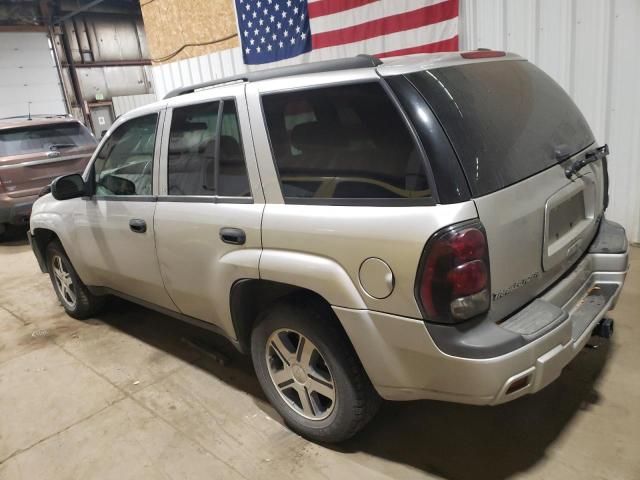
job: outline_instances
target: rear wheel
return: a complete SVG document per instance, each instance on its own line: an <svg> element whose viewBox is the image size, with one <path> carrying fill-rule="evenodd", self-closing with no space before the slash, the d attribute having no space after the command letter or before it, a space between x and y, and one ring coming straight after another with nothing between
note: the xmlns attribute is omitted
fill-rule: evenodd
<svg viewBox="0 0 640 480"><path fill-rule="evenodd" d="M56 239L47 245L46 252L46 260L50 278L57 296L67 314L74 318L81 319L86 319L97 313L101 309L104 304L104 298L98 296L92 295L78 276L61 244Z"/></svg>
<svg viewBox="0 0 640 480"><path fill-rule="evenodd" d="M302 303L280 303L267 312L252 332L252 358L258 378L267 397L291 429L309 439L324 442L338 442L353 436L370 420L379 407L380 399L372 386L344 332L335 324L336 320L330 309Z"/></svg>

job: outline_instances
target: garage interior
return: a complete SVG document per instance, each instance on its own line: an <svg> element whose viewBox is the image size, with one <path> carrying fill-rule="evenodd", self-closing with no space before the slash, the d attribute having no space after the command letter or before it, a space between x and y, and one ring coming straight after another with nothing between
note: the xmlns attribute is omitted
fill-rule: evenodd
<svg viewBox="0 0 640 480"><path fill-rule="evenodd" d="M0 2L0 53L2 73L0 77L0 118L31 115L70 114L89 127L98 139L119 115L136 106L155 101L151 79L151 63L139 3L135 1L110 0L83 2L66 0L61 2L38 1Z"/></svg>
<svg viewBox="0 0 640 480"><path fill-rule="evenodd" d="M555 382L537 394L496 407L476 407L432 401L384 404L376 418L359 435L341 445L323 446L306 441L286 428L263 396L249 360L220 338L119 299L104 314L83 323L66 316L24 238L0 244L0 467L0 480L89 478L112 479L260 478L481 479L640 479L640 409L640 349L640 327L636 320L640 305L640 250L633 248L629 275L618 305L610 316L616 320L616 333L611 341L595 337Z"/></svg>
<svg viewBox="0 0 640 480"><path fill-rule="evenodd" d="M0 480L73 479L340 479L344 478L397 479L640 479L640 324L640 246L632 246L630 269L620 300L610 315L617 323L611 341L595 337L565 369L560 378L542 391L500 406L480 407L433 401L384 403L377 417L355 437L337 446L312 443L289 431L263 394L248 356L243 356L221 337L120 299L113 299L105 312L85 322L67 317L52 289L49 276L41 273L23 230L18 228L0 243ZM203 58L238 46L233 38L211 46L201 45L173 54L186 42L204 43L235 28L231 0L185 0L62 0L54 11L48 1L0 2L0 116L61 113L73 115L89 126L98 138L121 113L155 100L159 85L196 78L190 68L203 72ZM630 70L616 70L608 76L606 106L582 107L601 136L613 137L612 190L614 216L627 227L631 242L640 240L640 216L637 155L640 151L640 95L625 103L617 93L637 83L640 61ZM465 0L461 4L463 45L511 49L539 60L545 56L513 41L519 29L507 12L493 23L500 23L500 39L486 19L506 3L492 0L486 12ZM623 7L636 1L617 0L609 12L612 27L629 19ZM600 5L562 1L563 16L591 8L596 22ZM575 82L580 75L567 72L582 102L606 100ZM16 71L31 68L33 83L25 89L15 88ZM552 2L531 1L537 23L552 6ZM558 59L558 70L575 64L574 57ZM620 62L623 49L618 43L610 61ZM120 38L117 48L100 47L109 39ZM579 15L571 21L578 26L589 22ZM635 5L635 18L640 19L640 5ZM533 37L542 33L523 28Z"/></svg>

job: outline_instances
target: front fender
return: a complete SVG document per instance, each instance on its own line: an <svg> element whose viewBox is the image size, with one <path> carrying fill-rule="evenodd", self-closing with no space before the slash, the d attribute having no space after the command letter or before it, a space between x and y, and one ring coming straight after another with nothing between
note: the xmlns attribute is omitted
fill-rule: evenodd
<svg viewBox="0 0 640 480"><path fill-rule="evenodd" d="M55 200L50 193L38 199L34 204L30 220L29 230L34 239L38 239L37 230L47 230L53 233L59 240L70 259L76 271L82 280L86 283L90 280L88 271L83 260L76 249L70 248L74 243L73 232L73 217L72 213L73 209L69 203L74 200L69 200L62 202ZM40 245L42 255L45 259L45 251L46 245Z"/></svg>

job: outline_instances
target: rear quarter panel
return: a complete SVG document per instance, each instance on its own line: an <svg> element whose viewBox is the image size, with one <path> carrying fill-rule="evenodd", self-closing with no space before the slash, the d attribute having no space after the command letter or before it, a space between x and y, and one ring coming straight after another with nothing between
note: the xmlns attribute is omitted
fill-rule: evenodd
<svg viewBox="0 0 640 480"><path fill-rule="evenodd" d="M297 205L291 204L268 204L265 208L263 223L263 254L260 271L262 278L298 285L315 291L335 306L369 309L417 318L422 318L414 294L416 275L420 258L427 240L438 230L448 225L478 217L472 201L458 204L446 205L402 207ZM365 291L359 280L359 271L363 261L371 257L380 258L389 265L393 273L395 285L391 294L383 299L374 298ZM321 262L315 263L311 261L294 271L287 267L287 252L290 265L298 264L305 259L320 258ZM362 300L344 293L349 281ZM326 261L333 265L334 274L331 280L325 270L331 270ZM270 260L271 252L277 252L279 259L277 263Z"/></svg>

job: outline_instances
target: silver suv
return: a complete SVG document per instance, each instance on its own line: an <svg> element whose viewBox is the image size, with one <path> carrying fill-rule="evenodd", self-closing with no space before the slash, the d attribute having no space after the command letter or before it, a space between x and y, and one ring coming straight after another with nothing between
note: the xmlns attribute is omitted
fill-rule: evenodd
<svg viewBox="0 0 640 480"><path fill-rule="evenodd" d="M84 174L61 177L33 207L29 237L43 272L49 273L58 298L70 316L81 319L96 314L106 295L117 295L224 335L241 351L250 353L265 395L294 431L316 441L340 441L354 434L373 416L381 400L435 399L472 404L496 405L540 390L554 380L594 333L608 337L614 326L605 316L620 295L628 266L628 244L622 227L603 218L607 202L607 148L598 146L585 119L566 93L538 68L518 56L492 50L408 57L384 62L369 56L263 71L176 90L161 101L126 114L105 135Z"/></svg>

